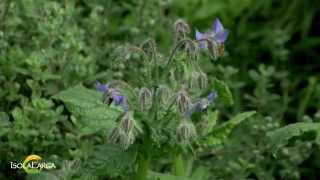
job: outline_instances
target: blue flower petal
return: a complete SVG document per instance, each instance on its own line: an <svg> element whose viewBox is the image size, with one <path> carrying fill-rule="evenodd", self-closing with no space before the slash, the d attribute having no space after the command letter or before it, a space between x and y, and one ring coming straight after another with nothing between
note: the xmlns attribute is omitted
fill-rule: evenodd
<svg viewBox="0 0 320 180"><path fill-rule="evenodd" d="M196 29L196 33L195 37L196 35L196 40L200 40L205 38L205 35L197 30Z"/></svg>
<svg viewBox="0 0 320 180"><path fill-rule="evenodd" d="M227 39L229 34L229 30L224 30L222 31L221 31L216 34L215 33L214 39L216 40L220 43L224 43Z"/></svg>
<svg viewBox="0 0 320 180"><path fill-rule="evenodd" d="M95 86L96 87L96 91L97 90L104 93L107 92L108 92L109 88L109 86L105 84L101 84L100 82L97 82Z"/></svg>
<svg viewBox="0 0 320 180"><path fill-rule="evenodd" d="M120 93L116 91L112 91L111 95L114 103L115 103L116 106L120 105L123 101L123 97Z"/></svg>
<svg viewBox="0 0 320 180"><path fill-rule="evenodd" d="M217 18L216 18L213 23L212 26L212 31L215 33L217 33L224 30L223 26L219 19Z"/></svg>
<svg viewBox="0 0 320 180"><path fill-rule="evenodd" d="M201 49L205 49L206 48L206 44L205 39L209 38L208 37L208 35L204 33L202 33L197 30L196 31L196 40L200 41L199 42L199 48Z"/></svg>
<svg viewBox="0 0 320 180"><path fill-rule="evenodd" d="M218 96L217 92L213 91L207 96L207 100L210 102L208 103L212 103Z"/></svg>

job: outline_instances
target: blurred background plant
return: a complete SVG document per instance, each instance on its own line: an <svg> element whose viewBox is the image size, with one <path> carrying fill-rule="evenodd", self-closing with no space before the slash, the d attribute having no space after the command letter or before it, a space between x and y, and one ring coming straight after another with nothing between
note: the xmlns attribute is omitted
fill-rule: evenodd
<svg viewBox="0 0 320 180"><path fill-rule="evenodd" d="M182 18L203 32L209 27L215 17L219 17L227 28L231 30L225 51L225 57L217 62L211 61L205 56L200 56L201 64L210 79L217 78L223 80L231 89L234 99L234 105L230 107L218 104L221 119L227 119L233 114L251 109L257 109L258 115L238 127L232 132L230 140L216 147L200 156L194 165L197 174L205 174L210 179L316 179L319 166L319 141L316 130L307 130L292 139L276 153L272 150L275 145L265 134L292 123L319 123L320 104L319 63L318 64L320 37L320 26L316 23L320 15L320 2L315 0L304 1L298 0L285 0L281 1L267 0L258 1L250 0L173 0L105 1L101 0L55 1L43 1L27 0L21 1L1 0L0 5L0 173L0 179L15 179L24 177L24 173L11 170L7 163L11 161L19 161L31 153L37 153L52 161L76 159L91 151L91 143L100 142L104 135L96 136L95 141L89 142L78 137L70 114L61 103L51 99L52 95L80 83L92 87L96 80L109 80L113 79L128 80L130 73L122 74L123 70L127 68L127 64L123 63L116 52L120 45L129 42L133 44L140 43L148 37L153 37L158 43L161 52L168 52L172 38L172 24L177 18Z"/></svg>

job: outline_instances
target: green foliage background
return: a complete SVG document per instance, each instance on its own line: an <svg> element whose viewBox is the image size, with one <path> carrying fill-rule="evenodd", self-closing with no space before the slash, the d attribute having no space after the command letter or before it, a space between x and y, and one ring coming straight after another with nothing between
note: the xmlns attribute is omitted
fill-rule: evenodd
<svg viewBox="0 0 320 180"><path fill-rule="evenodd" d="M97 172L104 178L117 177L117 172L130 166L130 159L136 155L134 151L124 156L117 154L113 147L106 147L102 145L106 136L101 127L112 127L112 122L103 121L104 116L116 116L118 109L111 109L105 114L97 112L83 112L82 108L87 108L93 105L100 106L97 95L92 90L86 104L79 103L67 94L55 95L62 91L80 84L92 89L97 80L121 79L127 81L137 78L122 71L128 67L116 59L119 45L129 43L140 43L148 37L153 37L160 44L159 48L161 52L168 52L172 39L173 24L176 19L183 18L191 25L193 34L196 28L204 32L210 26L214 17L219 17L226 28L230 29L230 36L226 44L226 56L218 61L210 61L208 57L201 57L202 66L209 75L209 79L217 78L224 81L230 88L234 98L233 106L218 105L222 122L239 112L251 110L257 110L257 115L242 124L233 131L228 141L198 155L192 179L316 179L320 166L319 135L320 105L320 70L319 57L320 38L319 33L320 1L284 0L280 1L266 0L257 1L253 0L141 0L137 1L129 0L114 1L110 0L43 1L29 0L18 1L10 0L0 0L0 179L20 179L27 178L24 172L10 169L9 161L22 161L28 154L35 153L57 163L60 167L59 174L70 179L89 178L78 174L76 168L69 168L76 163L70 160L81 158L94 169L100 167ZM154 173L155 178L166 179L175 178ZM87 120L97 114L101 114L95 118L96 125ZM167 171L155 164L154 170ZM95 136L90 135L91 131L98 132ZM101 152L92 148L97 145ZM109 157L106 152L115 155ZM113 168L107 162L113 162ZM82 97L82 90L77 90ZM70 161L62 163L65 159Z"/></svg>

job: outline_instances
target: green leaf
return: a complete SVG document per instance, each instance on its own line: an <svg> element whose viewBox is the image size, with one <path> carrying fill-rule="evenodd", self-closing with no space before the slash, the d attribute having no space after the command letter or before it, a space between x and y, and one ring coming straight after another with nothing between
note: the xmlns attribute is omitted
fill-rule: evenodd
<svg viewBox="0 0 320 180"><path fill-rule="evenodd" d="M108 106L101 101L102 94L96 91L87 89L80 85L74 87L61 92L52 98L60 100L64 102L67 108L73 115L75 117L73 121L78 129L80 135L85 135L95 133L101 130L110 130L115 124L116 120L123 112L117 108L113 106Z"/></svg>
<svg viewBox="0 0 320 180"><path fill-rule="evenodd" d="M272 148L274 153L276 153L278 149L288 144L289 140L294 137L300 136L306 132L315 131L319 132L320 130L320 123L302 122L298 123L292 124L286 126L267 133L267 137L269 138L272 143Z"/></svg>
<svg viewBox="0 0 320 180"><path fill-rule="evenodd" d="M218 95L218 99L220 99L220 100L228 105L232 105L234 103L233 101L233 97L231 92L227 85L223 82L217 79L214 79L213 86L212 88L216 91L217 91Z"/></svg>
<svg viewBox="0 0 320 180"><path fill-rule="evenodd" d="M86 88L81 85L76 85L78 86L73 87L61 92L53 97L55 99L57 99L62 101L65 103L71 104L82 108L93 108L103 104L103 102L101 100L102 94L94 90L91 90Z"/></svg>
<svg viewBox="0 0 320 180"><path fill-rule="evenodd" d="M9 120L9 116L4 112L0 112L0 127L6 127L11 125L11 122Z"/></svg>
<svg viewBox="0 0 320 180"><path fill-rule="evenodd" d="M103 177L104 176L109 176L114 177L118 176L123 175L126 173L130 173L130 170L133 170L134 164L136 160L136 157L137 153L135 149L130 148L124 151L118 146L113 144L107 144L103 145L97 146L94 152L86 161L85 165L86 172L94 175Z"/></svg>
<svg viewBox="0 0 320 180"><path fill-rule="evenodd" d="M0 112L0 137L7 134L9 132L9 128L11 124L11 122L9 120L9 116L4 112Z"/></svg>
<svg viewBox="0 0 320 180"><path fill-rule="evenodd" d="M248 111L250 112L245 112L237 115L227 122L216 128L212 130L212 131L209 136L205 139L204 144L208 146L210 146L220 144L224 142L224 141L229 135L233 129L243 121L254 115L257 112L253 111Z"/></svg>

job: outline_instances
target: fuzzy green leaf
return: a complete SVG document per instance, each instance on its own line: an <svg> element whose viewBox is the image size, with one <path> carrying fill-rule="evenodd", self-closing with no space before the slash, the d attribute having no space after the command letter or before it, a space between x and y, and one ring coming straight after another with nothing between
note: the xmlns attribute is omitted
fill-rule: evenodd
<svg viewBox="0 0 320 180"><path fill-rule="evenodd" d="M106 145L101 145L96 147L94 152L88 159L84 165L85 170L86 168L86 173L89 173L94 175L103 177L106 176L114 177L126 174L126 173L130 173L130 170L133 170L134 164L136 160L136 155L137 153L135 149L130 149L123 151L119 146L112 144L104 144Z"/></svg>
<svg viewBox="0 0 320 180"><path fill-rule="evenodd" d="M224 142L224 141L229 135L234 128L243 121L247 119L256 113L255 111L248 111L250 112L245 112L237 115L227 122L216 128L212 130L209 136L205 139L204 144L208 146L210 146L220 144Z"/></svg>
<svg viewBox="0 0 320 180"><path fill-rule="evenodd" d="M217 79L214 79L213 86L212 88L216 91L217 91L218 95L218 99L220 99L220 100L228 105L232 105L234 103L233 101L233 97L231 92L227 85L223 82Z"/></svg>
<svg viewBox="0 0 320 180"><path fill-rule="evenodd" d="M79 131L80 135L85 135L89 134L94 133L101 130L110 130L115 124L116 119L122 114L121 110L113 106L108 106L102 103L101 98L102 94L93 90L86 89L85 87L79 85L61 92L53 97L54 98L60 100L64 102L68 110L72 113L75 118L74 122L77 127Z"/></svg>
<svg viewBox="0 0 320 180"><path fill-rule="evenodd" d="M278 149L284 146L288 143L291 138L299 136L307 132L314 131L320 132L320 123L301 122L299 123L291 124L286 126L267 133L267 137L269 138L272 143L273 152L276 153Z"/></svg>

